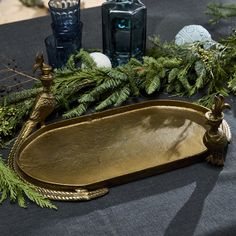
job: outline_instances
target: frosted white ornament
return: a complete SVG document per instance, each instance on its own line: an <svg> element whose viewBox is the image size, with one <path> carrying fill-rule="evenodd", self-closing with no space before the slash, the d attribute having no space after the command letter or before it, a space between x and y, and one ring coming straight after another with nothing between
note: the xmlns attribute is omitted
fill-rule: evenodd
<svg viewBox="0 0 236 236"><path fill-rule="evenodd" d="M212 39L210 34L203 26L199 25L190 25L183 27L178 33L175 38L175 42L177 45L192 44L190 43L201 42L214 42Z"/></svg>
<svg viewBox="0 0 236 236"><path fill-rule="evenodd" d="M110 59L104 54L99 52L92 52L94 53L90 53L90 55L96 64L98 68L99 67L111 68L112 66ZM84 68L85 66L83 63L81 67Z"/></svg>

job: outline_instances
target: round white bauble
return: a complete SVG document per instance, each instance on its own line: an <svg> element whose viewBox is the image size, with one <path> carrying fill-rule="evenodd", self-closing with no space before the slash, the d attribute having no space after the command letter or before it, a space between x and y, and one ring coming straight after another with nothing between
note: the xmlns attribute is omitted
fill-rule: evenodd
<svg viewBox="0 0 236 236"><path fill-rule="evenodd" d="M110 59L104 54L100 52L92 52L94 53L90 53L90 55L96 64L98 68L99 67L111 68L112 66ZM85 65L83 64L80 66L83 68L85 68Z"/></svg>
<svg viewBox="0 0 236 236"><path fill-rule="evenodd" d="M177 45L192 44L190 43L201 42L214 42L212 39L210 34L203 26L199 25L190 25L183 27L178 33L175 38L175 42Z"/></svg>

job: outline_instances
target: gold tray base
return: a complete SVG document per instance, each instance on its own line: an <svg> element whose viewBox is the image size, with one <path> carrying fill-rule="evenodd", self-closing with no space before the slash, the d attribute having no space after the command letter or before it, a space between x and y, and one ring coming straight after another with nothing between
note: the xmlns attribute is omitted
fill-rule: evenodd
<svg viewBox="0 0 236 236"><path fill-rule="evenodd" d="M180 101L161 100L146 102L123 107L48 125L36 131L20 144L17 151L11 157L12 167L23 179L36 185L41 193L49 198L59 200L87 200L106 194L108 187L185 166L203 160L207 155L207 149L203 142L203 137L206 131L206 124L205 114L208 110L202 106ZM222 129L230 139L230 130L225 120L222 124Z"/></svg>

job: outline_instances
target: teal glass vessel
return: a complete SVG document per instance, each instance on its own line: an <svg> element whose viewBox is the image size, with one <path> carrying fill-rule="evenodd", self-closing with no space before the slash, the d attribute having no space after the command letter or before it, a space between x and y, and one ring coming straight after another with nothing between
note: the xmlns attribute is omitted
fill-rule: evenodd
<svg viewBox="0 0 236 236"><path fill-rule="evenodd" d="M50 65L54 68L59 68L63 67L66 63L70 55L80 50L81 46L82 38L82 32L83 24L80 20L80 0L50 0L48 4L50 10L52 21L51 27L53 32L53 34L47 37L45 40L46 49L48 57L48 61Z"/></svg>
<svg viewBox="0 0 236 236"><path fill-rule="evenodd" d="M79 31L80 17L80 0L50 0L48 4L51 15L52 21L52 26L53 32L55 37L62 38L70 38L76 36L78 31Z"/></svg>
<svg viewBox="0 0 236 236"><path fill-rule="evenodd" d="M102 6L102 18L103 40L103 52L111 59L113 66L116 66L127 63L132 56L140 60L141 60L144 54L146 45L146 26L147 10L144 4L139 0L107 0Z"/></svg>

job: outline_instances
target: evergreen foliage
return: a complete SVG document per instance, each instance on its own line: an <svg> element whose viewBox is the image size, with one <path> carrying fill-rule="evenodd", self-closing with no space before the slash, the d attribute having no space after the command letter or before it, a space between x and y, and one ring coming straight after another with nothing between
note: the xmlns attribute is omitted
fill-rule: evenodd
<svg viewBox="0 0 236 236"><path fill-rule="evenodd" d="M33 97L36 97L42 90L42 88L34 88L30 89L27 89L20 92L15 92L11 93L8 95L4 97L3 105L6 106L13 105L11 104L19 103L25 100L29 99Z"/></svg>
<svg viewBox="0 0 236 236"><path fill-rule="evenodd" d="M220 20L222 19L226 19L232 17L236 17L236 4L234 3L224 3L226 4L220 3L211 3L209 4L208 4L206 13L209 15L211 15L213 18L209 21L212 23L216 23Z"/></svg>
<svg viewBox="0 0 236 236"><path fill-rule="evenodd" d="M52 204L49 200L46 199L38 193L36 191L34 186L27 184L20 179L16 174L16 173L6 166L2 159L2 157L0 154L0 204L1 204L9 197L11 202L15 202L17 201L19 206L25 208L27 207L25 196L27 196L31 201L36 203L39 206L43 208L45 207L53 209L56 209L56 206Z"/></svg>
<svg viewBox="0 0 236 236"><path fill-rule="evenodd" d="M12 137L15 133L17 127L18 128L20 124L22 124L24 120L29 113L31 109L35 99L33 98L28 98L24 100L20 99L22 100L14 105L14 102L7 105L4 104L2 107L0 104L0 148L4 146L5 141ZM23 97L25 92L23 90ZM6 99L2 102L5 103Z"/></svg>

